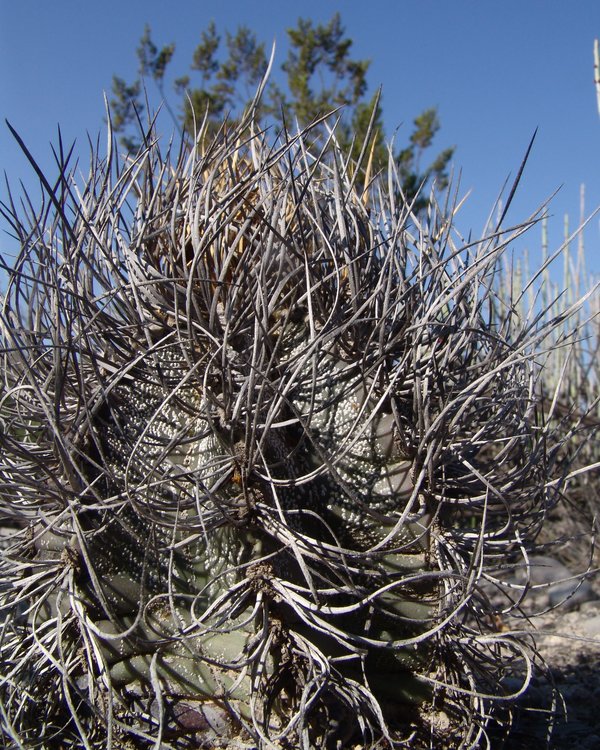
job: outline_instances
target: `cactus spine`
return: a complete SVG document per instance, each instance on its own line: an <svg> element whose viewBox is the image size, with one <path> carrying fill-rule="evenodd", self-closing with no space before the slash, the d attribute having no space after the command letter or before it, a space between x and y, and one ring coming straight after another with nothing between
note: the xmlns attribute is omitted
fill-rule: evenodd
<svg viewBox="0 0 600 750"><path fill-rule="evenodd" d="M427 217L416 217L405 202L392 164L386 178L371 181L330 142L313 154L310 131L269 140L246 119L207 145L201 132L191 153L172 159L150 135L136 159L94 155L88 181L78 189L66 163L44 210L21 219L14 208L7 212L22 246L8 283L2 311L3 396L0 515L10 534L2 553L1 711L4 735L21 747L231 747L290 748L478 746L496 705L511 702L502 682L528 650L517 638L502 633L481 585L507 556L530 546L553 499L535 389L534 351L545 333L498 316L491 279L511 235L500 233L463 247L452 230L452 216L431 199Z"/></svg>

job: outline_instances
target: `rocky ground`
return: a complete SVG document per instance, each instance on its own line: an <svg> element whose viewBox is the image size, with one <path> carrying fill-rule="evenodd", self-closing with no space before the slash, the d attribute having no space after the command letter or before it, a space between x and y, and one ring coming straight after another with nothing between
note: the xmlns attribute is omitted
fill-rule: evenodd
<svg viewBox="0 0 600 750"><path fill-rule="evenodd" d="M519 713L508 739L501 747L510 750L533 750L546 747L547 722L548 712L554 714L554 725L548 745L553 750L597 750L600 746L600 573L590 577L590 584L581 600L574 605L567 604L542 614L531 616L528 621L508 620L507 627L517 629L525 627L531 630L538 655L539 669L519 705Z"/></svg>

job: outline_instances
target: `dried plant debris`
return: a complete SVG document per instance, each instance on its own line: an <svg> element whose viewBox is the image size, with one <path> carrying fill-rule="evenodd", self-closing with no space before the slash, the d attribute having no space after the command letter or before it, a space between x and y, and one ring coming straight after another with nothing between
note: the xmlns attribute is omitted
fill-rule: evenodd
<svg viewBox="0 0 600 750"><path fill-rule="evenodd" d="M0 491L1 557L0 713L5 741L17 747L70 748L431 748L483 746L498 706L509 722L511 701L527 688L532 650L526 638L505 631L488 591L505 561L527 555L562 485L553 480L549 448L557 437L545 423L538 396L536 354L551 326L518 319L492 291L499 257L525 225L466 244L453 230L453 206L440 207L432 195L426 216L412 214L394 168L374 179L337 149L333 132L327 144L311 145L311 131L275 136L254 130L251 114L208 143L202 130L189 153L164 153L151 132L136 158L119 158L110 137L106 157L94 152L88 179L79 184L61 147L57 152L61 173L38 208L27 200L2 209L21 245L3 297Z"/></svg>

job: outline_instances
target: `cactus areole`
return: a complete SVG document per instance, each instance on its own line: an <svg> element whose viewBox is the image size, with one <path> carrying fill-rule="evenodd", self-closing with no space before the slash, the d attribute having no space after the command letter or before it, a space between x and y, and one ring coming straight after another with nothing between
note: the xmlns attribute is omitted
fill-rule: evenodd
<svg viewBox="0 0 600 750"><path fill-rule="evenodd" d="M546 503L544 446L537 427L528 341L492 324L491 273L509 237L501 234L464 247L452 232L452 213L440 210L433 195L426 216L412 215L391 163L388 175L371 176L367 165L350 163L331 137L325 145L313 145L311 132L266 134L254 129L251 113L237 126L226 126L210 144L201 131L193 148L174 159L150 133L136 158L94 152L88 181L79 185L61 148L59 179L46 186L43 209L4 207L21 248L8 279L2 310L1 474L0 523L9 534L2 547L0 720L6 741L22 748L317 748L476 747L483 741L496 705L511 704L502 684L526 649L502 633L479 583L504 555L535 538Z"/></svg>

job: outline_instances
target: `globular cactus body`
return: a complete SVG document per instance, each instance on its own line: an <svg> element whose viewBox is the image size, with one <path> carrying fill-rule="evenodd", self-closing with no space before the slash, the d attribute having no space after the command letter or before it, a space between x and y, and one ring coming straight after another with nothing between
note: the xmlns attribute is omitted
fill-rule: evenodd
<svg viewBox="0 0 600 750"><path fill-rule="evenodd" d="M412 215L394 176L373 183L331 145L316 157L309 150L310 131L274 144L245 121L206 147L201 134L189 156L172 164L150 137L135 160L94 159L90 179L78 193L66 167L46 209L27 226L10 213L23 248L8 283L2 314L4 378L0 511L3 525L15 531L2 556L1 706L4 736L27 747L213 747L308 748L476 745L484 735L487 719L521 645L496 631L477 583L502 557L535 537L548 500L544 443L537 425L530 340L492 325L492 274L502 247L498 237L461 249L433 198L427 220Z"/></svg>

